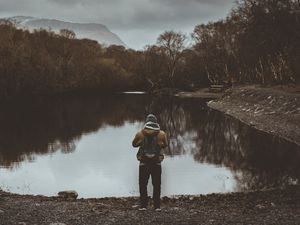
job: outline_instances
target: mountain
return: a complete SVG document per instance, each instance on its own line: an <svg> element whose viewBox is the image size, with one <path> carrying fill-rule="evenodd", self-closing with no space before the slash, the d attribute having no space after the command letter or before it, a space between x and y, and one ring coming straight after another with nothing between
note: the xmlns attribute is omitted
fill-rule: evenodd
<svg viewBox="0 0 300 225"><path fill-rule="evenodd" d="M14 23L17 27L28 30L32 31L35 29L49 29L57 33L62 29L66 29L74 31L76 35L76 38L81 39L85 38L95 40L102 44L109 45L122 45L126 47L125 43L115 34L110 31L105 25L94 23L76 23L68 22L52 19L44 19L32 17L22 16L18 16L14 17L4 18Z"/></svg>

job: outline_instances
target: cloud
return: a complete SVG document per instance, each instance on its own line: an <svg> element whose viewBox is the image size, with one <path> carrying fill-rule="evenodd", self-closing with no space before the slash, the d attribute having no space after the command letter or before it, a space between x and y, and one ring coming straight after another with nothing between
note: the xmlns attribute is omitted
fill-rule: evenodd
<svg viewBox="0 0 300 225"><path fill-rule="evenodd" d="M152 33L155 33L170 29L186 31L188 28L190 33L193 27L198 24L219 19L225 17L234 3L234 0L140 0L48 0L9 0L0 0L0 17L21 15L38 17L43 18L51 18L75 22L90 22L101 23L108 26L111 30L117 33L120 32L121 38L128 42L133 42L134 32L140 33L147 32L151 36L153 41Z"/></svg>

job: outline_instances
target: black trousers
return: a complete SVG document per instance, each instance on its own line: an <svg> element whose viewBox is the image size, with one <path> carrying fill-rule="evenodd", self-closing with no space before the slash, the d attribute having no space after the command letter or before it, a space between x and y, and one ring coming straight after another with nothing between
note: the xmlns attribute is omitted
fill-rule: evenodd
<svg viewBox="0 0 300 225"><path fill-rule="evenodd" d="M161 167L160 163L159 165L155 163L144 163L146 164L141 164L139 167L139 182L140 196L141 206L143 207L147 207L148 203L148 199L147 186L150 175L151 175L152 182L153 188L153 197L154 207L156 208L160 208L160 204L161 184Z"/></svg>

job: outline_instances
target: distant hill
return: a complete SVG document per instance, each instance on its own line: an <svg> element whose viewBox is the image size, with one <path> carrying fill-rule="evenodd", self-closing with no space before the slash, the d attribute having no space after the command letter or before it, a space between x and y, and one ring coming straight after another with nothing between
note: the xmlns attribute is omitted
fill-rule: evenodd
<svg viewBox="0 0 300 225"><path fill-rule="evenodd" d="M93 23L74 23L68 22L52 19L44 19L32 17L22 16L18 16L14 17L4 18L14 23L17 27L28 30L32 31L35 29L50 29L55 32L60 32L58 31L62 29L66 29L74 31L76 35L76 38L81 39L86 38L98 41L99 43L107 45L121 45L126 47L125 43L115 34L110 31L105 25Z"/></svg>

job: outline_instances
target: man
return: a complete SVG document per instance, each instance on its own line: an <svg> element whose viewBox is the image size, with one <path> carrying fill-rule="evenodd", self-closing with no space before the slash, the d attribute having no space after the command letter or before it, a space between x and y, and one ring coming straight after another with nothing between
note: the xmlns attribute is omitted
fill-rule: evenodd
<svg viewBox="0 0 300 225"><path fill-rule="evenodd" d="M156 211L161 211L160 206L161 180L161 163L164 158L163 150L168 144L165 132L161 130L156 118L153 114L149 114L146 119L146 122L142 130L137 133L132 143L133 147L140 147L137 154L137 158L140 162L139 169L139 181L140 199L141 207L139 210L143 211L147 209L148 201L147 186L150 175L152 180L153 190L153 197L154 207Z"/></svg>

